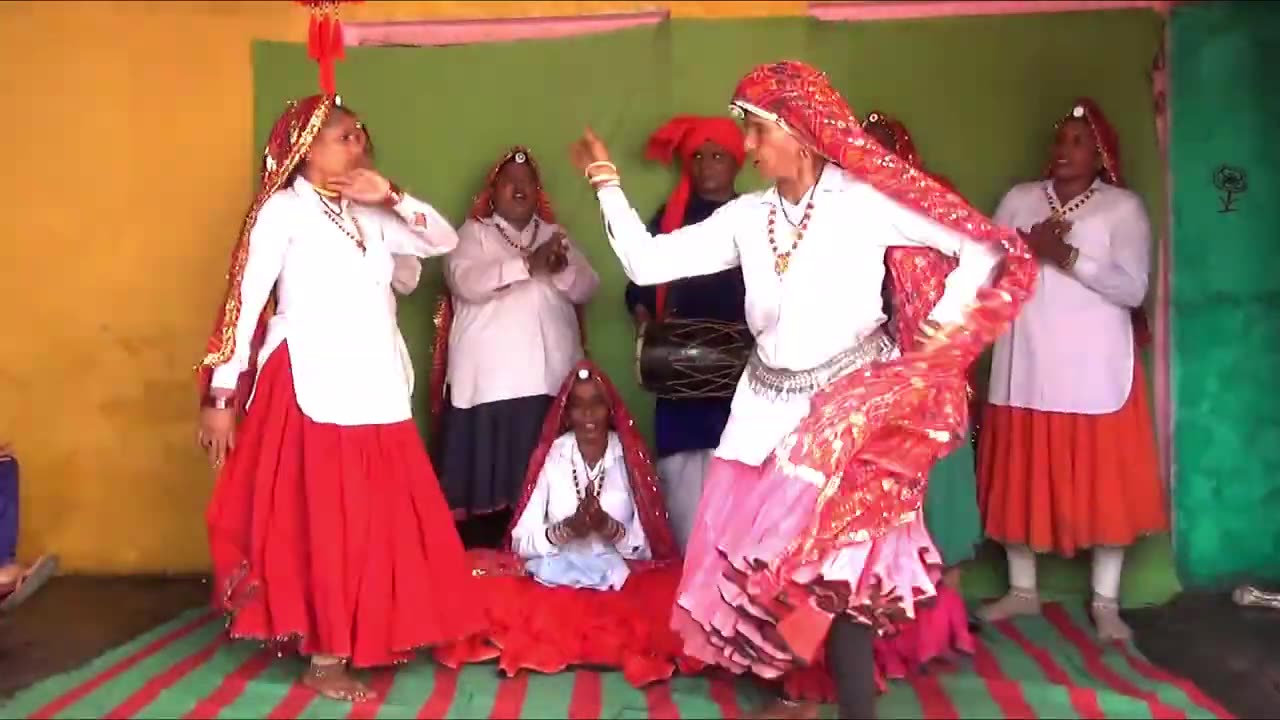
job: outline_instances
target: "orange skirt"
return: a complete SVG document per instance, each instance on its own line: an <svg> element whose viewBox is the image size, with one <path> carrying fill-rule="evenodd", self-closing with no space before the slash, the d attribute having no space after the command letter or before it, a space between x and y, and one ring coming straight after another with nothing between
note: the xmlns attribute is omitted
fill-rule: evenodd
<svg viewBox="0 0 1280 720"><path fill-rule="evenodd" d="M1147 395L1145 372L1139 357L1135 359L1133 387L1125 404L1112 414L1092 415L1043 411L989 404L984 407L978 445L979 500L986 535L1004 544L1026 545L1038 552L1052 552L1065 557L1094 546L1128 546L1141 536L1167 530L1168 517Z"/></svg>

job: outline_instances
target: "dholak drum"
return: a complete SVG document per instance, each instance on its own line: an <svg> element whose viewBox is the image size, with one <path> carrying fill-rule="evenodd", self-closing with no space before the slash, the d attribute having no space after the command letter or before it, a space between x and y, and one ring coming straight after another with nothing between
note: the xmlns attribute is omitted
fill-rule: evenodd
<svg viewBox="0 0 1280 720"><path fill-rule="evenodd" d="M646 324L637 339L636 370L639 383L647 390L661 397L681 399L692 398L732 397L754 344L754 337L745 325L711 320L669 319L662 322Z"/></svg>

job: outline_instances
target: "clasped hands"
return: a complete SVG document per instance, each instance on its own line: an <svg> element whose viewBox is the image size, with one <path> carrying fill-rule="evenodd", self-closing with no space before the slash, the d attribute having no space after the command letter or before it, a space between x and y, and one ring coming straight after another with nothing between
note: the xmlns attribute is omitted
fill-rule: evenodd
<svg viewBox="0 0 1280 720"><path fill-rule="evenodd" d="M526 264L530 275L555 275L567 268L568 264L568 252L566 236L563 232L558 231L545 242L535 248L526 258Z"/></svg>
<svg viewBox="0 0 1280 720"><path fill-rule="evenodd" d="M555 544L561 544L569 540L586 538L596 534L610 542L616 542L621 539L624 529L620 523L603 510L596 495L588 494L580 503L574 514L558 523L548 530L548 537Z"/></svg>
<svg viewBox="0 0 1280 720"><path fill-rule="evenodd" d="M1071 260L1072 246L1064 240L1071 228L1071 223L1065 220L1052 217L1034 225L1026 232L1018 231L1022 238L1036 257L1052 263L1060 267L1066 267Z"/></svg>

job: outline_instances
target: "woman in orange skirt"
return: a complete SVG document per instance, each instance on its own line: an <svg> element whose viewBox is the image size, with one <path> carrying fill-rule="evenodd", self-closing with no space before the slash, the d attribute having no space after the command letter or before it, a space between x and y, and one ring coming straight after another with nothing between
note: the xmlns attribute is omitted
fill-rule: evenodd
<svg viewBox="0 0 1280 720"><path fill-rule="evenodd" d="M1083 549L1093 549L1091 614L1102 640L1128 639L1132 633L1119 616L1118 595L1125 548L1142 536L1167 529L1167 515L1139 346L1144 328L1140 310L1147 289L1151 233L1142 199L1123 187L1115 133L1093 101L1080 100L1058 125L1051 163L1044 180L1016 185L1003 199L995 215L996 222L1018 228L1041 261L1038 287L1008 332L995 343L988 399L979 440L979 499L987 535L1006 545L1011 590L979 613L987 621L1040 612L1034 553L1052 552L1068 558Z"/></svg>
<svg viewBox="0 0 1280 720"><path fill-rule="evenodd" d="M216 606L228 614L231 637L286 644L311 660L302 682L327 698L352 701L371 699L374 693L348 673L348 668L387 665L412 659L414 649L456 640L482 629L484 617L456 530L410 413L410 378L396 321L393 288L405 293L417 282L421 259L444 254L458 245L449 222L427 204L400 192L370 166L365 128L335 95L317 95L290 103L273 128L263 157L262 185L248 213L232 255L228 289L202 364L201 442L219 473L207 514Z"/></svg>

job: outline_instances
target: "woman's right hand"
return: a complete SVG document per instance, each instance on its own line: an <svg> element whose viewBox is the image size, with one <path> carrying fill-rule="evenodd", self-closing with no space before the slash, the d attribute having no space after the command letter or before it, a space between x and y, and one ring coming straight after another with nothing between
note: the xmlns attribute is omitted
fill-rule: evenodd
<svg viewBox="0 0 1280 720"><path fill-rule="evenodd" d="M585 173L593 163L610 162L610 157L607 148L588 126L581 137L572 145L570 151L570 158L573 165L579 172Z"/></svg>
<svg viewBox="0 0 1280 720"><path fill-rule="evenodd" d="M208 455L211 466L216 469L221 467L229 452L234 448L235 414L234 408L220 408L206 407L201 410L200 421L199 442Z"/></svg>
<svg viewBox="0 0 1280 720"><path fill-rule="evenodd" d="M556 260L561 250L556 243L549 241L537 246L527 257L527 266L530 275L554 274Z"/></svg>

